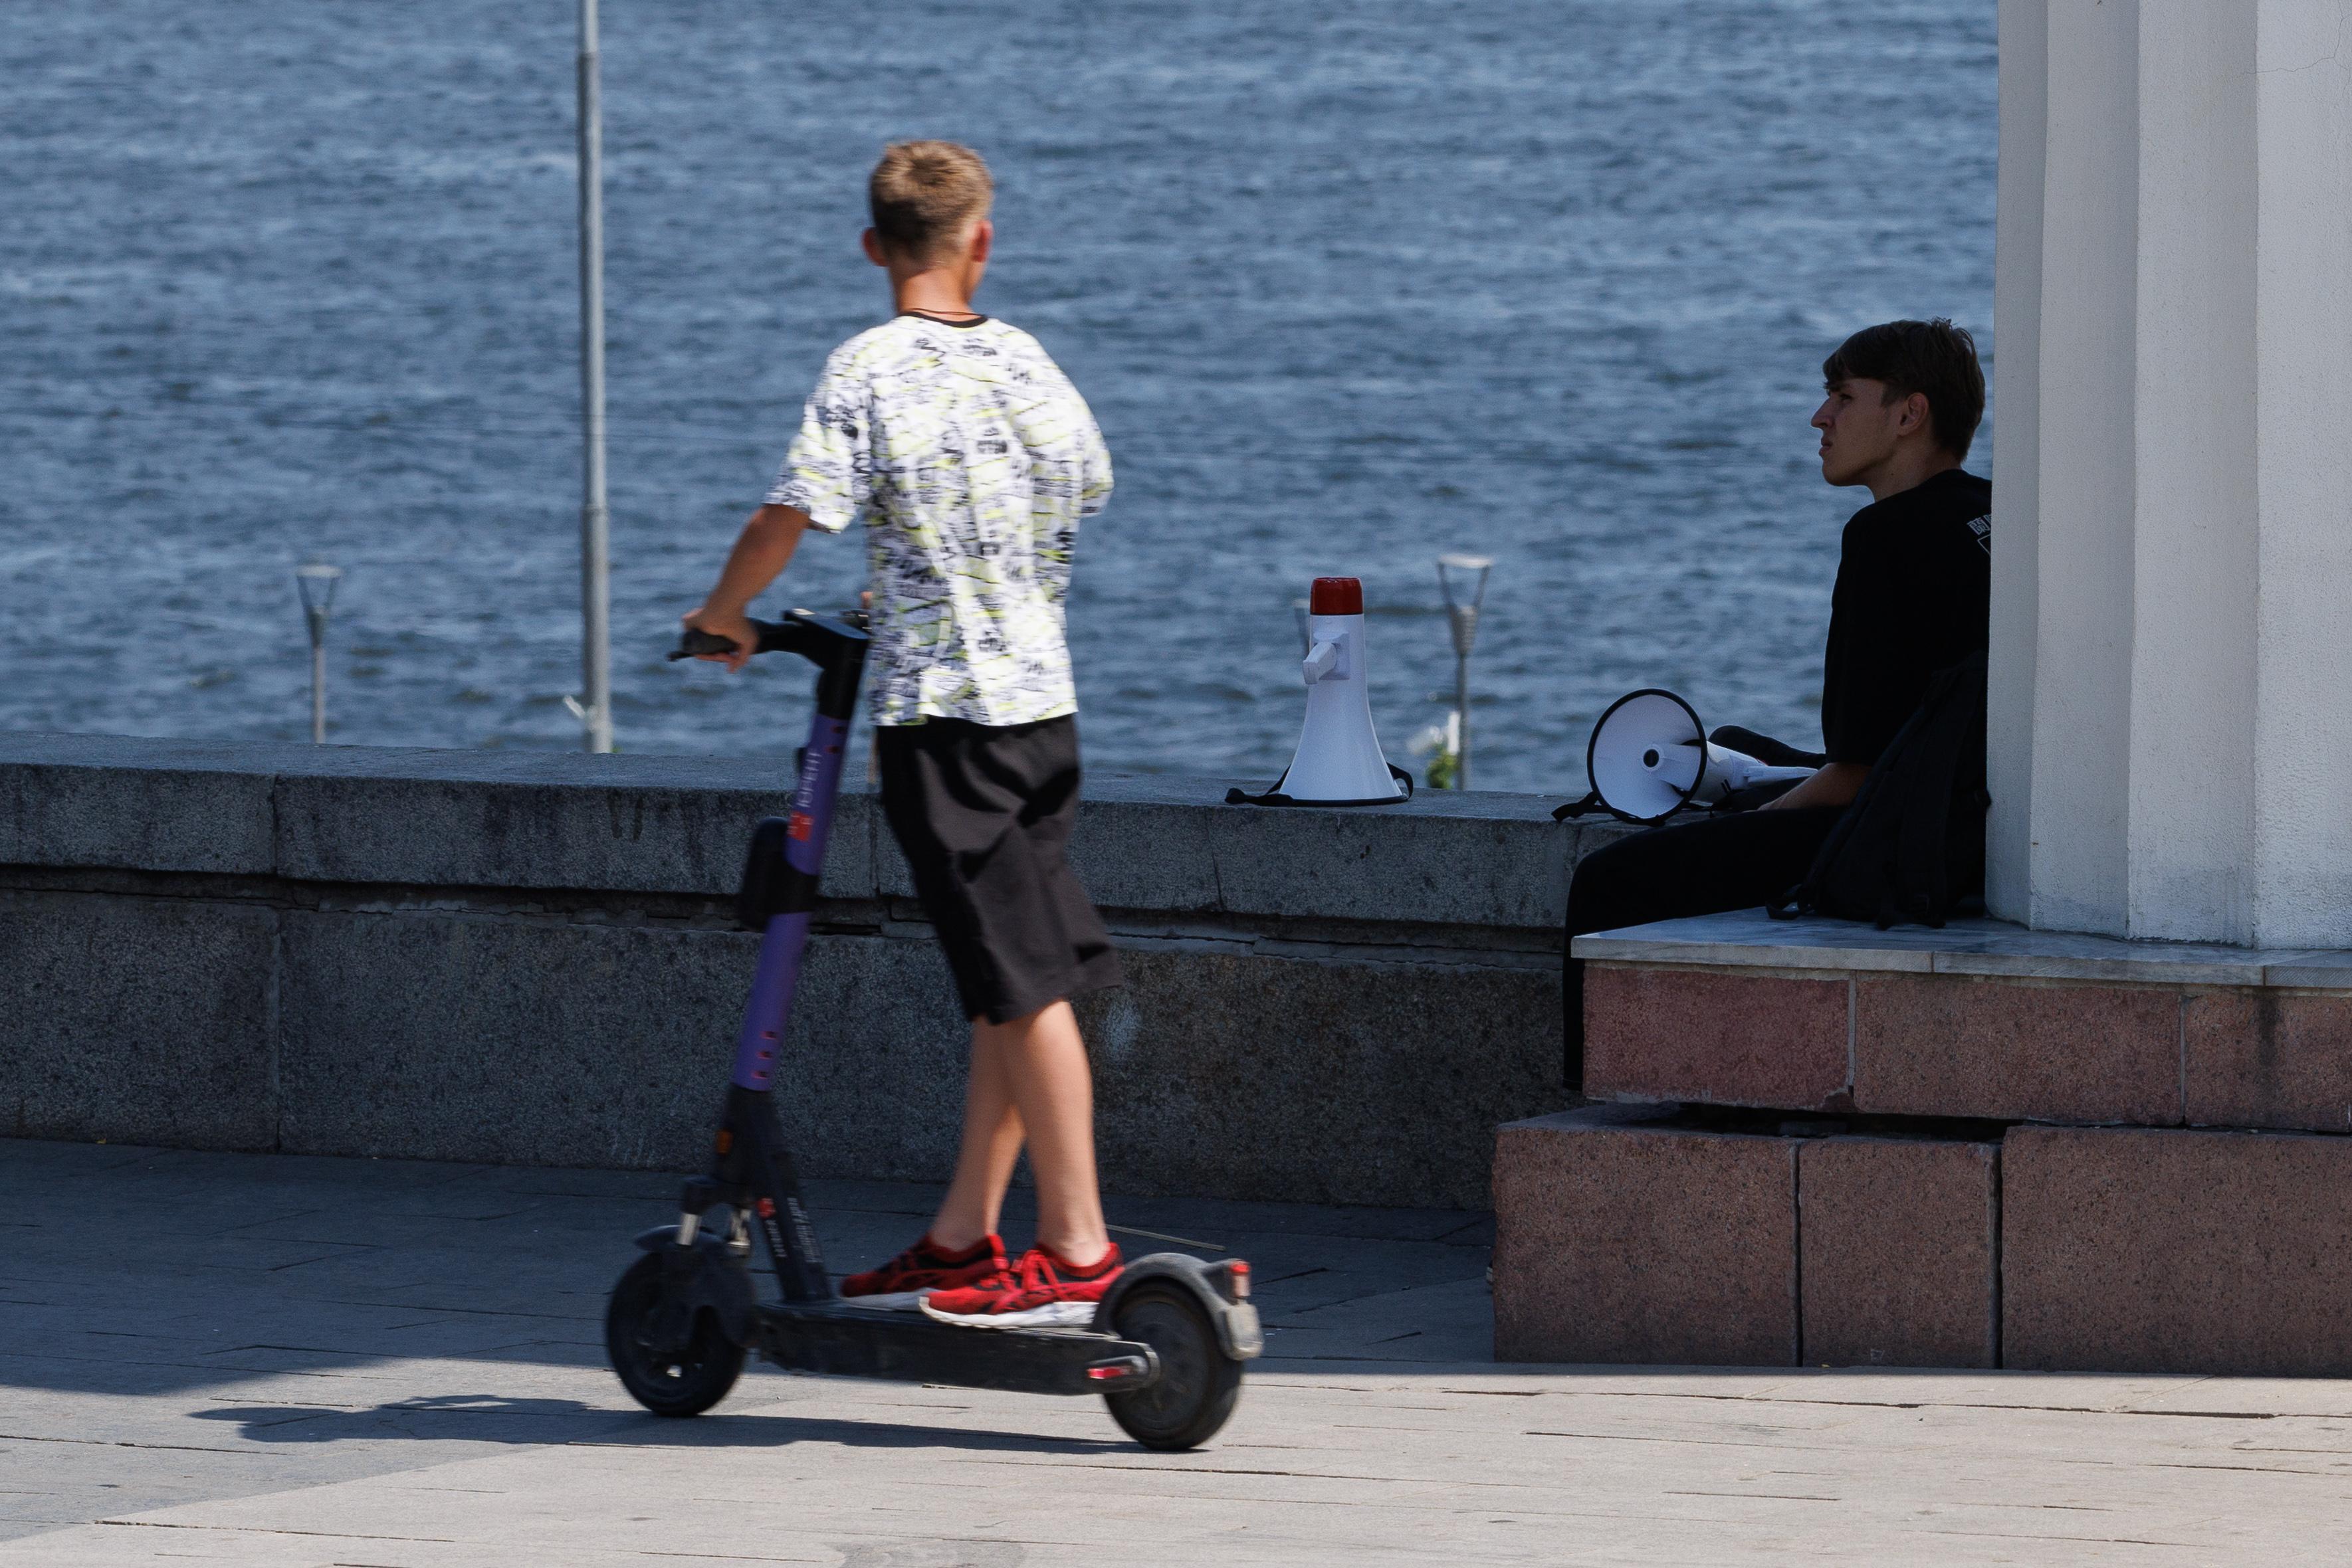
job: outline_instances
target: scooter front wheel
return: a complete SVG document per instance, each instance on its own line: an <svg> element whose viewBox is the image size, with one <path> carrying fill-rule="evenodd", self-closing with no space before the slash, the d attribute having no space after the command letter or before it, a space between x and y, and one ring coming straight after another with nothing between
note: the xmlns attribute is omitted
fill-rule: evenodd
<svg viewBox="0 0 2352 1568"><path fill-rule="evenodd" d="M656 1253L642 1255L623 1275L610 1296L604 1326L610 1363L627 1392L648 1411L661 1416L684 1417L698 1415L720 1402L740 1375L745 1360L745 1348L729 1340L709 1312L700 1313L681 1344L665 1345L659 1318L662 1306L663 1260Z"/></svg>
<svg viewBox="0 0 2352 1568"><path fill-rule="evenodd" d="M1150 1344L1160 1363L1160 1377L1152 1385L1134 1392L1104 1396L1111 1414L1124 1430L1147 1448L1165 1451L1186 1450L1210 1438L1226 1423L1237 1403L1244 1365L1226 1356L1206 1310L1192 1291L1171 1281L1153 1280L1139 1283L1116 1302L1115 1330L1121 1337Z"/></svg>

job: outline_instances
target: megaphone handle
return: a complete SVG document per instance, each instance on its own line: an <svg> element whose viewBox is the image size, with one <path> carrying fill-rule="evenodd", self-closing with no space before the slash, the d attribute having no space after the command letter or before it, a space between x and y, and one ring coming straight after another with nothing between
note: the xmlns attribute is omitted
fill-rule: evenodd
<svg viewBox="0 0 2352 1568"><path fill-rule="evenodd" d="M1552 817L1556 822L1590 814L1595 811L1606 810L1599 790L1595 789L1580 800L1561 805L1553 810Z"/></svg>

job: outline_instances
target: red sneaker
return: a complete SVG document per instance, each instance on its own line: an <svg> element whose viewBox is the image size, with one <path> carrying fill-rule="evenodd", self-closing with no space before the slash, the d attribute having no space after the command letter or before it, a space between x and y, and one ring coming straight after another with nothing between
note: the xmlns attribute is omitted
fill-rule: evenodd
<svg viewBox="0 0 2352 1568"><path fill-rule="evenodd" d="M975 1285L1005 1272L1008 1263L1002 1239L989 1234L966 1249L952 1252L939 1248L927 1233L920 1240L877 1269L847 1276L839 1287L842 1298L860 1306L904 1310L915 1310L926 1291Z"/></svg>
<svg viewBox="0 0 2352 1568"><path fill-rule="evenodd" d="M942 1322L985 1328L1003 1328L1083 1324L1092 1320L1097 1304L1124 1267L1119 1249L1114 1243L1096 1263L1080 1269L1035 1246L993 1277L964 1288L934 1291L921 1300L922 1312Z"/></svg>

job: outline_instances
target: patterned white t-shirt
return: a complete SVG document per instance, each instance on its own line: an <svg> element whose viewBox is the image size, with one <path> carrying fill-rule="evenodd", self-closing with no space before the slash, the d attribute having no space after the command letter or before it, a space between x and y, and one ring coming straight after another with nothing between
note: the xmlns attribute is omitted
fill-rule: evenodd
<svg viewBox="0 0 2352 1568"><path fill-rule="evenodd" d="M852 338L831 354L767 502L801 509L817 528L836 532L860 517L866 523L874 598L868 677L872 716L878 725L909 725L941 716L1003 727L1072 714L1076 707L1065 635L1065 602L1079 518L1100 510L1113 488L1108 454L1085 401L1030 335L993 319L961 328L903 315Z"/></svg>

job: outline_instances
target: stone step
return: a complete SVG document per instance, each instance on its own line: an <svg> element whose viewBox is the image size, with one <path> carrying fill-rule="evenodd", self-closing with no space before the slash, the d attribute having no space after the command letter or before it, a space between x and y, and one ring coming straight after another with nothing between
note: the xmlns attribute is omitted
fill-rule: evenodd
<svg viewBox="0 0 2352 1568"><path fill-rule="evenodd" d="M1840 1132L1835 1118L1786 1133L1773 1120L1654 1106L1594 1106L1503 1126L1496 1150L1495 1348L1497 1360L1726 1365L1887 1365L2344 1376L2352 1365L2352 1139L2279 1133L2028 1126L1934 1136Z"/></svg>
<svg viewBox="0 0 2352 1568"><path fill-rule="evenodd" d="M1881 933L1846 922L1775 923L1746 914L1673 922L1576 939L1575 952L1586 960L1584 1092L1597 1099L2089 1124L2243 1127L2340 1133L2352 1129L2352 954L2229 949L2031 932L1989 920Z"/></svg>

